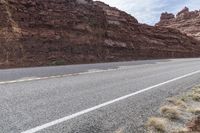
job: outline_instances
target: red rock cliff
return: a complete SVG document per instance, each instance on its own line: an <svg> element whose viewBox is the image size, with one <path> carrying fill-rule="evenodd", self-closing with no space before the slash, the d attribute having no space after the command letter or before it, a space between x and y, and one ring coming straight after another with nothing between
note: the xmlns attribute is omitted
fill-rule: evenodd
<svg viewBox="0 0 200 133"><path fill-rule="evenodd" d="M0 0L0 67L38 66L43 65L63 64L86 63L97 62L118 61L136 59L170 58L179 57L196 57L200 55L200 47L199 42L183 34L176 30L139 24L137 20L133 17L124 12L100 2L94 2L91 0Z"/></svg>
<svg viewBox="0 0 200 133"><path fill-rule="evenodd" d="M160 22L156 24L158 26L167 27L179 30L183 33L187 34L189 36L196 38L198 40L200 40L200 11L189 11L189 10L186 6L185 8L178 13L177 13L176 17L172 17L175 16L173 14L163 13L161 16ZM170 19L164 19L168 17ZM170 15L171 17L169 17Z"/></svg>

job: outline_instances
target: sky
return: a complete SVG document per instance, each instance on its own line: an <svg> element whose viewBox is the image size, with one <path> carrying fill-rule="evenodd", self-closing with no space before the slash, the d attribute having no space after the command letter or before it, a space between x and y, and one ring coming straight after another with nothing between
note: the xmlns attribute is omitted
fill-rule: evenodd
<svg viewBox="0 0 200 133"><path fill-rule="evenodd" d="M125 11L133 16L141 23L145 23L151 25L153 25L158 22L160 18L160 14L163 12L167 12L176 14L178 12L186 6L191 10L200 10L200 0L98 0L106 3L113 7L116 7L121 10Z"/></svg>

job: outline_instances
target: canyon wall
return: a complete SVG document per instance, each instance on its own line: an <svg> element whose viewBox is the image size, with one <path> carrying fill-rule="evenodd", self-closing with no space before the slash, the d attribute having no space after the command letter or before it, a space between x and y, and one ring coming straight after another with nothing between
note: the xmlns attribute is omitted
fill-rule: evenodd
<svg viewBox="0 0 200 133"><path fill-rule="evenodd" d="M200 42L174 29L159 27L154 27L138 23L136 19L130 15L124 12L100 2L94 2L91 0L0 0L0 68L17 67L52 65L68 64L89 63L101 62L120 61L139 59L173 58L186 57L196 57L200 56Z"/></svg>

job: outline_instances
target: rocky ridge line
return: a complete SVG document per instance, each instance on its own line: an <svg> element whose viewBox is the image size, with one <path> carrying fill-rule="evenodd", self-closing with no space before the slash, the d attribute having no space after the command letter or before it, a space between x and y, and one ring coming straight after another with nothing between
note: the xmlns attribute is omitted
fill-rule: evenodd
<svg viewBox="0 0 200 133"><path fill-rule="evenodd" d="M200 40L200 10L190 11L189 12L189 8L185 7L184 9L179 12L178 12L176 16L174 14L165 12L166 13L162 13L160 18L160 22L155 25L158 26L159 26L171 28L179 30L183 33L187 34L189 36L196 38L198 40Z"/></svg>

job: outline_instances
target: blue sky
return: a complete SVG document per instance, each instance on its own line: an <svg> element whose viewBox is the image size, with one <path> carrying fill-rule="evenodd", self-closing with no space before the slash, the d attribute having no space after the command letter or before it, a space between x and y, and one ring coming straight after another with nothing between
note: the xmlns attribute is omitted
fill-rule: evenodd
<svg viewBox="0 0 200 133"><path fill-rule="evenodd" d="M161 13L166 11L171 13L175 13L175 14L186 6L190 8L190 10L199 10L200 8L200 0L100 0L98 1L102 1L110 5L111 6L117 7L119 9L127 12L133 16L137 18L140 23L146 23L152 25L159 21L160 15Z"/></svg>

